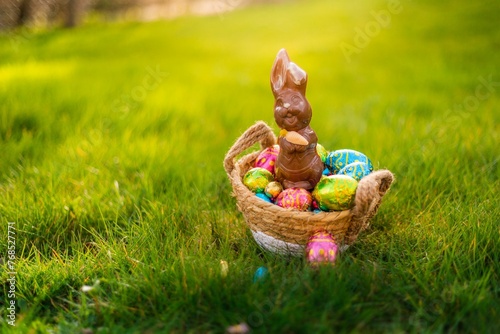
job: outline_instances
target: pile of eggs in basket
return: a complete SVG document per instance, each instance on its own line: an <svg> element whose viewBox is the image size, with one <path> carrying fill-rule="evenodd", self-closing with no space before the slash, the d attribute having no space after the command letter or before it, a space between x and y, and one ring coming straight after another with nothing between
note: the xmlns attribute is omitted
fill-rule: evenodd
<svg viewBox="0 0 500 334"><path fill-rule="evenodd" d="M255 162L254 167L247 172L243 179L243 183L261 199L287 209L293 209L303 211L311 210L315 212L328 211L338 211L347 210L353 207L358 181L373 170L373 165L367 156L355 150L345 149L328 152L322 145L317 144L316 149L325 166L322 178L311 192L301 188L293 188L283 189L282 185L275 180L275 162L280 148L278 144L267 148L260 153Z"/></svg>

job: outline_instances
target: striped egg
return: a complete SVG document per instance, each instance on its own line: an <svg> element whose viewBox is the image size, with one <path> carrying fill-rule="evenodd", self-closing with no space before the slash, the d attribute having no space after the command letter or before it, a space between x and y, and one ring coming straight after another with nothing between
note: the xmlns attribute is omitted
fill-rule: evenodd
<svg viewBox="0 0 500 334"><path fill-rule="evenodd" d="M325 231L320 231L313 234L309 239L306 248L306 259L311 265L316 266L322 264L327 264L334 265L339 249L334 239L331 234Z"/></svg>
<svg viewBox="0 0 500 334"><path fill-rule="evenodd" d="M288 209L293 209L303 211L307 211L310 207L312 203L312 197L310 193L306 190L302 188L289 188L284 190L280 193L276 199L275 204L283 208Z"/></svg>
<svg viewBox="0 0 500 334"><path fill-rule="evenodd" d="M343 168L338 172L338 175L346 175L351 177L358 181L359 181L364 177L371 173L369 165L363 162L355 162L350 164L349 164Z"/></svg>
<svg viewBox="0 0 500 334"><path fill-rule="evenodd" d="M341 169L350 164L356 162L362 162L367 164L370 171L372 171L373 167L372 163L368 157L362 153L354 150L348 149L340 149L342 150L337 150L329 153L326 159L325 163L332 172L332 173L337 174Z"/></svg>

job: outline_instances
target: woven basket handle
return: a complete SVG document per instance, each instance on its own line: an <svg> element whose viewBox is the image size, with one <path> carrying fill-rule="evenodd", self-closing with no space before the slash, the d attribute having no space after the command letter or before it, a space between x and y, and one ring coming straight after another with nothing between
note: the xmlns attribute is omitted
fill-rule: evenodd
<svg viewBox="0 0 500 334"><path fill-rule="evenodd" d="M359 233L368 227L368 222L376 213L383 197L390 187L394 179L393 174L387 170L381 170L373 172L360 180L356 193L355 206L352 211L353 217L345 238L345 244L351 244L356 240Z"/></svg>
<svg viewBox="0 0 500 334"><path fill-rule="evenodd" d="M224 159L224 167L229 177L231 177L231 172L233 171L236 157L247 149L251 147L256 143L260 142L262 148L270 147L276 143L276 138L272 130L266 123L262 121L258 121L258 122L246 130L237 140L231 148L226 155Z"/></svg>

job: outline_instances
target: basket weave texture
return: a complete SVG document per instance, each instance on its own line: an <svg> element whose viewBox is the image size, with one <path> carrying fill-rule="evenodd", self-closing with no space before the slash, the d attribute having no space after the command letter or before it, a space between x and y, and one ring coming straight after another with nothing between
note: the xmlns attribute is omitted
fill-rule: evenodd
<svg viewBox="0 0 500 334"><path fill-rule="evenodd" d="M322 230L328 231L340 245L351 245L357 238L359 233L369 226L369 221L376 213L383 197L390 187L394 179L393 174L387 170L374 171L360 180L357 188L354 207L350 210L314 213L309 211L303 212L295 210L284 209L275 204L269 203L259 198L244 185L242 180L247 171L252 168L257 157L263 149L276 144L276 138L272 130L265 122L259 121L244 132L227 153L224 160L224 167L233 188L233 194L236 198L238 208L242 213L257 242L263 247L273 251L272 247L266 247L261 240L257 240L257 235L265 235L271 237L270 239L302 247L306 245L309 237L317 231ZM261 143L261 150L250 153L236 160L239 155L257 143Z"/></svg>

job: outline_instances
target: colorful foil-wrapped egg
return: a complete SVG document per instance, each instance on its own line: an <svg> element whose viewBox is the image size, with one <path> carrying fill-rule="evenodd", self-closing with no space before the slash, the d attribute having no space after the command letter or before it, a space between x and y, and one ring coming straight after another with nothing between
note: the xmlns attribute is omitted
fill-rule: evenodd
<svg viewBox="0 0 500 334"><path fill-rule="evenodd" d="M253 278L253 283L261 283L269 276L269 272L267 268L262 266L255 271Z"/></svg>
<svg viewBox="0 0 500 334"><path fill-rule="evenodd" d="M262 192L259 192L255 194L257 197L267 202L272 203L272 202L271 198L266 195L266 194Z"/></svg>
<svg viewBox="0 0 500 334"><path fill-rule="evenodd" d="M243 182L247 188L254 192L263 192L268 184L270 182L274 180L274 177L271 172L263 168L257 167L249 170L245 175L243 179Z"/></svg>
<svg viewBox="0 0 500 334"><path fill-rule="evenodd" d="M334 265L339 249L334 239L331 234L325 231L320 231L313 234L309 239L306 248L306 259L311 265L316 266L322 264L329 264Z"/></svg>
<svg viewBox="0 0 500 334"><path fill-rule="evenodd" d="M320 157L323 163L325 163L326 159L328 155L328 152L321 144L317 144L316 147L316 151L317 153Z"/></svg>
<svg viewBox="0 0 500 334"><path fill-rule="evenodd" d="M349 164L343 168L338 172L338 175L346 175L351 177L359 181L365 176L367 176L371 172L370 168L368 164L363 162L355 162Z"/></svg>
<svg viewBox="0 0 500 334"><path fill-rule="evenodd" d="M344 175L332 175L327 177L322 177L313 191L312 196L317 202L321 210L326 211L340 211L349 209L353 207L358 183L354 178Z"/></svg>
<svg viewBox="0 0 500 334"><path fill-rule="evenodd" d="M310 193L306 190L302 188L289 188L282 191L276 199L275 204L283 208L288 209L294 209L302 211L306 211L310 208L312 201L312 197Z"/></svg>
<svg viewBox="0 0 500 334"><path fill-rule="evenodd" d="M337 150L329 153L326 159L325 163L332 172L332 173L337 174L341 169L350 164L356 162L363 162L367 164L370 171L373 171L373 166L370 160L367 156L360 152L354 150L348 149L340 149L342 150Z"/></svg>
<svg viewBox="0 0 500 334"><path fill-rule="evenodd" d="M265 169L269 171L274 175L275 171L275 163L280 149L279 145L274 145L263 150L258 156L255 162L254 167L264 168Z"/></svg>
<svg viewBox="0 0 500 334"><path fill-rule="evenodd" d="M283 190L282 184L276 181L272 181L266 186L265 191L264 191L266 195L272 199L276 199L278 196Z"/></svg>

